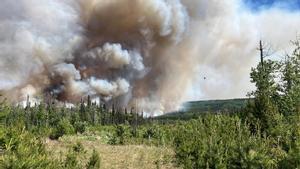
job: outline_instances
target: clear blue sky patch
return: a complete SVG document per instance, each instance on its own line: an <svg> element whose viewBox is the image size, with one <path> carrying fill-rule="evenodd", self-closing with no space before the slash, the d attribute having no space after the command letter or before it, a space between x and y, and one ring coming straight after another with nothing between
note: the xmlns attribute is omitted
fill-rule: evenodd
<svg viewBox="0 0 300 169"><path fill-rule="evenodd" d="M259 11L272 8L280 8L285 10L294 11L300 11L300 0L243 0L246 7L253 11Z"/></svg>

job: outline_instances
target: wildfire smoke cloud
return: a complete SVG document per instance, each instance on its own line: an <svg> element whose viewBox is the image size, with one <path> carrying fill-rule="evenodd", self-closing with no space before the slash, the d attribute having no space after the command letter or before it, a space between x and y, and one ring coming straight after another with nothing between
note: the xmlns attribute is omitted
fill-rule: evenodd
<svg viewBox="0 0 300 169"><path fill-rule="evenodd" d="M240 79L242 73L247 74L250 66L256 61L248 56L255 56L254 48L261 32L265 33L267 38L273 37L272 41L277 45L282 37L276 34L271 36L267 29L281 21L264 18L266 14L274 16L284 14L287 22L296 28L300 23L296 18L299 14L292 14L278 10L270 10L265 13L254 15L248 12L238 13L239 7L235 4L241 4L240 0L232 0L224 2L213 0L208 2L200 0L57 0L3 0L0 9L0 91L11 100L24 100L28 94L32 97L41 97L48 93L52 94L57 101L70 102L77 102L83 97L89 95L94 98L100 98L107 102L117 102L121 107L138 102L138 106L144 111L157 114L178 108L181 102L191 98L191 91L202 91L201 95L205 97L226 97L228 93L217 93L207 87L214 83L213 88L226 87L228 92L232 92L234 88L245 90L250 88L245 86L245 79ZM194 85L200 83L197 75L200 71L212 76L213 80L201 85L200 89ZM269 25L257 31L253 20L263 21ZM284 38L292 39L298 29L294 29ZM215 83L218 77L225 83ZM219 72L227 73L223 77L218 76ZM228 68L239 69L239 73L228 69ZM282 26L278 29L285 30L288 26ZM230 87L234 82L237 87ZM241 62L244 66L240 69Z"/></svg>

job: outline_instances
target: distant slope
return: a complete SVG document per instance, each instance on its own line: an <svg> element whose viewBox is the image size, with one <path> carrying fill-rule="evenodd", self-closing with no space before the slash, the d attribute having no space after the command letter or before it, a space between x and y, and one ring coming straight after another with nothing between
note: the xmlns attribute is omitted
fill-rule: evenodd
<svg viewBox="0 0 300 169"><path fill-rule="evenodd" d="M169 113L155 118L158 119L167 119L174 120L178 119L187 120L193 118L194 118L204 113L211 112L209 113L226 112L234 112L239 110L244 107L249 99L244 98L240 98L241 99L216 100L209 100L197 101L187 102L183 104L183 109L178 112Z"/></svg>

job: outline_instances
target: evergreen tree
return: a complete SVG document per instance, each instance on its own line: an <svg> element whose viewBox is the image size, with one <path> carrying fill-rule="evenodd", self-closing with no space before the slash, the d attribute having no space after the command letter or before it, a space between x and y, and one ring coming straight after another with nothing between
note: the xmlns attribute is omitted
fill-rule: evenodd
<svg viewBox="0 0 300 169"><path fill-rule="evenodd" d="M275 81L277 66L276 62L271 60L264 60L264 55L262 45L260 41L261 61L256 68L252 68L250 75L251 79L251 82L255 84L257 89L249 94L255 98L248 108L250 109L250 118L254 118L254 120L258 120L262 126L262 130L266 130L270 128L275 125L274 122L274 115L278 112L277 107L274 100L278 99L278 94L277 92L278 86Z"/></svg>
<svg viewBox="0 0 300 169"><path fill-rule="evenodd" d="M292 54L293 55L287 55L285 61L284 61L280 63L281 69L282 74L280 87L280 91L282 94L282 96L278 103L280 106L280 112L284 114L288 115L300 112L300 41L298 40L294 42L293 42L295 49Z"/></svg>

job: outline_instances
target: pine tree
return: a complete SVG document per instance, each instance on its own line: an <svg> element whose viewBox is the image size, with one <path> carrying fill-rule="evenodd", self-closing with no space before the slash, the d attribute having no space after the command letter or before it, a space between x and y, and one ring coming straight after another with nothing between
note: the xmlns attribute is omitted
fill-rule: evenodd
<svg viewBox="0 0 300 169"><path fill-rule="evenodd" d="M252 68L250 76L251 78L251 82L255 84L256 88L256 90L249 94L255 98L251 106L250 104L250 111L251 117L259 121L261 125L263 130L266 130L270 128L275 124L271 124L274 122L273 118L278 111L274 99L275 101L278 97L277 89L278 87L275 81L277 65L275 61L269 60L264 61L264 53L261 41L260 44L260 56L261 60L257 67L256 68Z"/></svg>
<svg viewBox="0 0 300 169"><path fill-rule="evenodd" d="M278 103L280 106L280 112L284 114L288 115L296 113L300 113L300 41L298 40L294 42L293 42L295 49L292 54L293 55L287 55L284 61L280 63L281 71L282 75L281 80L280 91L282 94L282 96Z"/></svg>

